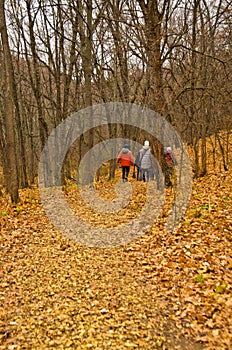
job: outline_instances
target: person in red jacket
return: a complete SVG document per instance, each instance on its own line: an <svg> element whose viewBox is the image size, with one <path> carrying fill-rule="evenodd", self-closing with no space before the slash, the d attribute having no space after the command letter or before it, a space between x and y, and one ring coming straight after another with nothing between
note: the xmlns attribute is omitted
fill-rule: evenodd
<svg viewBox="0 0 232 350"><path fill-rule="evenodd" d="M129 145L127 144L125 144L122 149L117 158L117 163L120 163L122 168L122 180L123 182L127 182L130 169L131 168L129 167L134 165L134 158L132 153L129 149Z"/></svg>
<svg viewBox="0 0 232 350"><path fill-rule="evenodd" d="M165 168L165 182L166 186L171 187L173 186L171 179L174 173L174 168L177 164L177 161L171 147L170 146L164 149L164 155L166 163Z"/></svg>

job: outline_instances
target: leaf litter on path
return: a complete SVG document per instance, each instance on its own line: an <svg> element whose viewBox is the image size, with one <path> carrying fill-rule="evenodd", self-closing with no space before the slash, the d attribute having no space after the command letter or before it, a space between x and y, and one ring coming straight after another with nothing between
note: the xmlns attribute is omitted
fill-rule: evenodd
<svg viewBox="0 0 232 350"><path fill-rule="evenodd" d="M84 247L70 240L55 229L48 219L40 202L37 188L21 191L21 204L16 208L7 201L7 197L1 198L1 238L0 297L1 303L0 314L0 349L148 349L232 349L232 278L232 254L231 245L232 219L231 206L232 200L231 173L225 172L218 176L211 174L204 178L194 180L192 195L187 212L177 231L171 234L163 229L170 211L173 194L169 188L166 192L166 201L161 214L151 230L125 246L109 249ZM100 227L109 227L127 222L140 211L146 198L144 185L133 180L134 193L130 204L120 212L113 214L98 215L80 204L77 191L71 185L66 194L69 204L73 211L82 212L83 218ZM98 185L102 198L110 200L113 183L106 182Z"/></svg>

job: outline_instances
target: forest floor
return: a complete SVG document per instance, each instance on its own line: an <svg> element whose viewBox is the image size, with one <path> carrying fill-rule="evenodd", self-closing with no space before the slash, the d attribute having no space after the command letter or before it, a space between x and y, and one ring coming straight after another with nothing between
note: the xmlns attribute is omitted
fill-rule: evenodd
<svg viewBox="0 0 232 350"><path fill-rule="evenodd" d="M170 211L170 204L173 199L172 189L166 189L165 203L160 216L150 230L124 246L109 249L85 247L69 239L55 228L49 220L41 203L39 192L37 187L20 191L21 201L16 207L11 204L7 196L0 197L0 223L1 227L0 244L0 349L110 349L114 350L131 349L167 349L171 350L178 349L196 350L205 349L232 349L232 175L231 170L217 175L212 173L202 178L194 180L190 202L185 216L176 232L168 233L163 229ZM125 216L121 213L107 220L101 215L94 217L88 209L82 205L76 187L73 183L66 187L66 196L71 208L80 212L91 222L99 221L97 224L109 227L112 219L114 225L123 221L126 215L128 221L139 212L145 199L146 185L129 177L133 190L131 204L124 209ZM95 184L104 199L112 199L115 181L105 181Z"/></svg>

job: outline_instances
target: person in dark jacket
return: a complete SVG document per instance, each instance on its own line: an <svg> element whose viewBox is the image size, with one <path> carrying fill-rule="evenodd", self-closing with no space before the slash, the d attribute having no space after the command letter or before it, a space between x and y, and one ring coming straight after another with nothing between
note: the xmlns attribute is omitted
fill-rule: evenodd
<svg viewBox="0 0 232 350"><path fill-rule="evenodd" d="M127 182L128 181L128 177L130 170L130 166L133 166L134 164L134 158L132 153L129 149L129 145L127 144L125 144L118 156L117 159L117 163L121 163L120 164L122 168L122 180L123 182Z"/></svg>
<svg viewBox="0 0 232 350"><path fill-rule="evenodd" d="M134 163L134 176L132 176L138 180L136 181L140 181L142 180L141 171L140 155L140 152L138 152ZM137 170L137 174L135 176L135 169Z"/></svg>

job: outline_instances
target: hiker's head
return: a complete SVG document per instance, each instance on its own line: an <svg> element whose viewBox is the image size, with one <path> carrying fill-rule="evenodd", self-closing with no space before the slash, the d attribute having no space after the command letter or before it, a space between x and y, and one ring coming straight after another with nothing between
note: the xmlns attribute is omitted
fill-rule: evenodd
<svg viewBox="0 0 232 350"><path fill-rule="evenodd" d="M144 146L149 146L149 141L147 139L144 143Z"/></svg>
<svg viewBox="0 0 232 350"><path fill-rule="evenodd" d="M129 145L128 144L124 144L124 148L129 149Z"/></svg>
<svg viewBox="0 0 232 350"><path fill-rule="evenodd" d="M167 147L167 151L172 151L172 149L169 145L169 147Z"/></svg>

